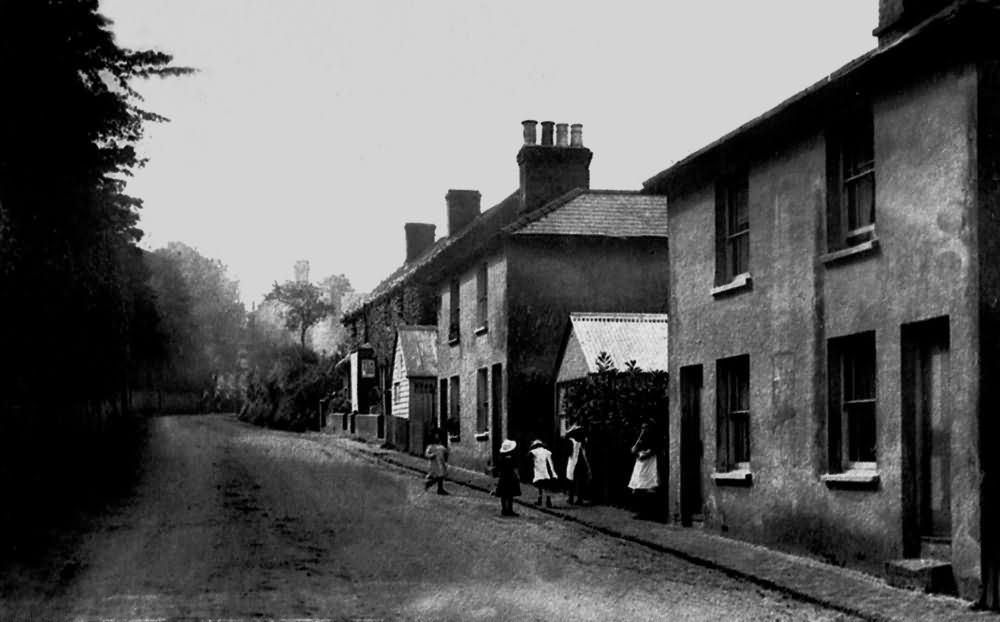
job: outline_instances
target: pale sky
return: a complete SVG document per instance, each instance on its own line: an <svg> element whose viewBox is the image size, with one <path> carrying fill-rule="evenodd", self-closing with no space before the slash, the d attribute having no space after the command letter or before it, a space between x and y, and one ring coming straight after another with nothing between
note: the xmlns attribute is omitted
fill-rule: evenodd
<svg viewBox="0 0 1000 622"><path fill-rule="evenodd" d="M173 54L178 64L199 68L198 75L137 84L148 108L172 120L149 128L140 152L151 160L129 183L128 191L146 201L141 217L145 248L157 248L177 239L223 261L240 284L245 303L258 302L274 282L291 279L295 260L310 260L313 281L334 273L346 273L357 291L368 291L404 261L404 222L435 222L439 238L447 233L444 196L449 188L479 189L485 210L516 189L522 119L583 124L583 143L595 152L590 175L592 188L639 189L643 180L763 112L873 47L878 0L687 0L599 3L527 1L153 0L101 0L102 12L112 19L121 46L158 49Z"/></svg>

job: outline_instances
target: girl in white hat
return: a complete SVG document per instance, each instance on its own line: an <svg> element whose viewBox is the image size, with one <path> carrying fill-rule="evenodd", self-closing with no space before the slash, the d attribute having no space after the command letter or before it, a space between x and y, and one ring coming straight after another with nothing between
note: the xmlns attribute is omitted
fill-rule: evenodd
<svg viewBox="0 0 1000 622"><path fill-rule="evenodd" d="M529 453L532 459L533 469L533 483L539 492L535 505L541 505L544 492L547 507L552 508L551 495L551 490L558 486L558 476L553 462L551 450L547 449L541 440L534 440L529 449Z"/></svg>

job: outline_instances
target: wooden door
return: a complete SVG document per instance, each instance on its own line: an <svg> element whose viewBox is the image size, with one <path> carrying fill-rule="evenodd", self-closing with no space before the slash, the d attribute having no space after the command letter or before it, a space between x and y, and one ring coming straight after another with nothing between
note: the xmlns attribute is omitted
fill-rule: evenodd
<svg viewBox="0 0 1000 622"><path fill-rule="evenodd" d="M680 368L681 417L680 476L681 491L680 508L682 525L691 526L694 519L701 519L703 502L701 468L703 448L701 425L702 377L702 365Z"/></svg>
<svg viewBox="0 0 1000 622"><path fill-rule="evenodd" d="M436 400L436 379L411 379L410 406L410 440L409 445L411 452L421 454L430 440L430 435L435 426Z"/></svg>

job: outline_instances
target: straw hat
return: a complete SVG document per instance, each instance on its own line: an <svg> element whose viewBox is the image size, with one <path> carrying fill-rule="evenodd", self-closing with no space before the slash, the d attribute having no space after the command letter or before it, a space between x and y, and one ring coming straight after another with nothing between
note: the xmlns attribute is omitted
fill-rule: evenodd
<svg viewBox="0 0 1000 622"><path fill-rule="evenodd" d="M516 441L507 439L502 442L500 449L500 453L509 453L515 450L517 445Z"/></svg>

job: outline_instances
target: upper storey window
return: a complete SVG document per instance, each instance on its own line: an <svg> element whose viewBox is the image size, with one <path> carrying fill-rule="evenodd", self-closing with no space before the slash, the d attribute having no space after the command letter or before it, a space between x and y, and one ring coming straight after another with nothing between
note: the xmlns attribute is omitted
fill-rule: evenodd
<svg viewBox="0 0 1000 622"><path fill-rule="evenodd" d="M872 111L869 103L854 108L829 135L828 168L828 246L831 251L848 248L872 241L875 237L875 166Z"/></svg>
<svg viewBox="0 0 1000 622"><path fill-rule="evenodd" d="M749 272L749 244L748 187L746 171L730 175L718 182L716 189L716 286L732 282L737 277Z"/></svg>

